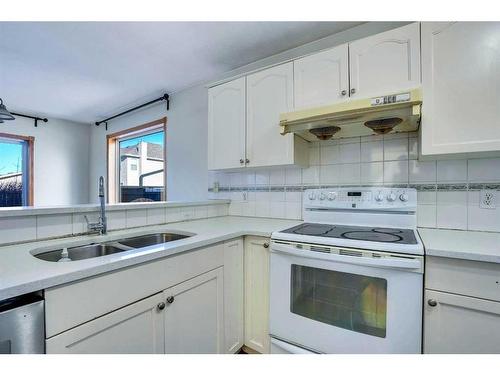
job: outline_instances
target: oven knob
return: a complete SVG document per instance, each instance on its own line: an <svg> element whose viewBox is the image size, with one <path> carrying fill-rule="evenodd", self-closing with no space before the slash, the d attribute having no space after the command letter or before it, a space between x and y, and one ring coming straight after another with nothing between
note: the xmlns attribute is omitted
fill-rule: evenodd
<svg viewBox="0 0 500 375"><path fill-rule="evenodd" d="M406 193L402 193L399 197L399 199L403 202L407 202L409 198L407 194Z"/></svg>
<svg viewBox="0 0 500 375"><path fill-rule="evenodd" d="M396 199L396 195L393 193L391 193L387 195L387 200L390 202L394 202Z"/></svg>
<svg viewBox="0 0 500 375"><path fill-rule="evenodd" d="M314 192L309 193L309 197L308 195L309 200L315 200L316 198L316 196Z"/></svg>
<svg viewBox="0 0 500 375"><path fill-rule="evenodd" d="M325 193L321 192L319 198L321 200L325 200L326 196Z"/></svg>
<svg viewBox="0 0 500 375"><path fill-rule="evenodd" d="M383 201L384 198L382 194L378 193L380 194L376 195L375 199L378 203L379 202Z"/></svg>
<svg viewBox="0 0 500 375"><path fill-rule="evenodd" d="M337 193L333 192L329 192L331 193L328 193L327 199L331 201L335 200L337 195Z"/></svg>

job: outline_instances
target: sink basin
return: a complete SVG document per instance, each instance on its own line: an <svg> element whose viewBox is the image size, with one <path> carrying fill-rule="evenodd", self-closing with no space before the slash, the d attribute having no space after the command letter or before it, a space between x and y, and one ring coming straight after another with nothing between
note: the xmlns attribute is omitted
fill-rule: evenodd
<svg viewBox="0 0 500 375"><path fill-rule="evenodd" d="M67 261L74 261L104 256L154 245L178 240L189 237L193 234L180 234L179 233L158 233L148 234L102 243L95 243L71 247L67 247L67 254L64 254L64 248L42 252L34 255L38 259L52 262Z"/></svg>
<svg viewBox="0 0 500 375"><path fill-rule="evenodd" d="M179 234L173 233L153 233L155 234L150 234L133 237L122 240L118 240L120 244L130 247L135 248L139 248L178 240L190 237L190 235Z"/></svg>
<svg viewBox="0 0 500 375"><path fill-rule="evenodd" d="M67 248L68 256L69 260L73 261L86 259L98 257L126 251L131 249L116 243L104 243L102 244L90 244L81 246L71 247ZM36 254L35 257L42 260L54 262L57 262L63 257L62 254L63 249L59 249L51 251L38 254Z"/></svg>

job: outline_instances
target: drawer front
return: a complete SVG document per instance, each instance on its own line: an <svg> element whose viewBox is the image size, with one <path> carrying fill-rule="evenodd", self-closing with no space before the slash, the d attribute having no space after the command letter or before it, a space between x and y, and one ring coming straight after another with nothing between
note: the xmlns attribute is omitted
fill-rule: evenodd
<svg viewBox="0 0 500 375"><path fill-rule="evenodd" d="M448 293L426 290L425 294L424 315L424 353L500 353L500 303L491 301Z"/></svg>
<svg viewBox="0 0 500 375"><path fill-rule="evenodd" d="M495 301L500 301L500 264L492 263L471 261L456 259L436 257L428 257L426 259L425 288L430 289L492 300Z"/></svg>

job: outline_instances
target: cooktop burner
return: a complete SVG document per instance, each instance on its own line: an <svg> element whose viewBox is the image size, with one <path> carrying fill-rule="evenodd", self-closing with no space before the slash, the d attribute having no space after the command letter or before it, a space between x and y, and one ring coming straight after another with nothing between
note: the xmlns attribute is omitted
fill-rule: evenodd
<svg viewBox="0 0 500 375"><path fill-rule="evenodd" d="M300 235L314 236L332 238L341 238L355 240L407 244L416 244L418 243L415 237L414 231L410 229L386 228L378 228L336 225L311 223L304 223L281 232Z"/></svg>

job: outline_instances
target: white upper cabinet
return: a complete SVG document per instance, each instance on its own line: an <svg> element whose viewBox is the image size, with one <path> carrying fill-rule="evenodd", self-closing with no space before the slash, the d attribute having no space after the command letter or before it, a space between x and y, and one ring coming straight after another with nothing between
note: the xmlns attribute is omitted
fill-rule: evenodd
<svg viewBox="0 0 500 375"><path fill-rule="evenodd" d="M454 23L432 22L422 24L422 72L423 90L421 155L430 155L500 151L500 22L462 22Z"/></svg>
<svg viewBox="0 0 500 375"><path fill-rule="evenodd" d="M237 168L244 165L245 155L245 110L246 106L245 91L245 76L230 82L209 89L208 93L209 107L208 111L209 115L208 124L208 165L209 169L222 169Z"/></svg>
<svg viewBox="0 0 500 375"><path fill-rule="evenodd" d="M353 99L370 97L377 95L385 95L420 86L420 46L419 23L413 23L405 26L368 37L349 44L350 68L350 95Z"/></svg>
<svg viewBox="0 0 500 375"><path fill-rule="evenodd" d="M348 44L344 44L332 49L308 56L294 61L294 78L295 108L300 109L333 104L347 99L349 95Z"/></svg>
<svg viewBox="0 0 500 375"><path fill-rule="evenodd" d="M285 64L273 67L247 76L247 157L248 161L247 166L254 167L302 164L298 158L306 153L303 148L307 149L307 143L299 138L295 139L293 134L280 135L279 118L280 113L293 110L293 62Z"/></svg>

